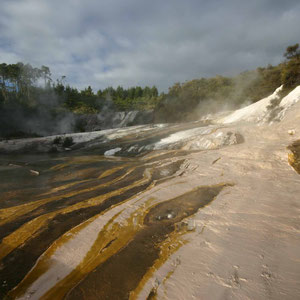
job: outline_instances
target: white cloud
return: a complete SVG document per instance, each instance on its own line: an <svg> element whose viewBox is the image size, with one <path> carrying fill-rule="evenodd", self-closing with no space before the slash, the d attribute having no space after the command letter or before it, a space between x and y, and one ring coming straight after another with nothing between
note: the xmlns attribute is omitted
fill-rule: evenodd
<svg viewBox="0 0 300 300"><path fill-rule="evenodd" d="M0 56L2 61L9 63L20 61L28 62L37 65L49 65L55 78L66 74L68 82L81 88L90 84L96 89L108 86L156 85L163 90L177 81L183 81L204 76L212 76L216 74L230 74L270 63L276 64L281 60L285 47L299 41L298 29L300 24L300 6L297 1L261 0L248 1L244 0L212 1L181 0L151 1L130 0L126 1L120 0L101 1L91 0L43 0L4 0L1 5L0 18Z"/></svg>

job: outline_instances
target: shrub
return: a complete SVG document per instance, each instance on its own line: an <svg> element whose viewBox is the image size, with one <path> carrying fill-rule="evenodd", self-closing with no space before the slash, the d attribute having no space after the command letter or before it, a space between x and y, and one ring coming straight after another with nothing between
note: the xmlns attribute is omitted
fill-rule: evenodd
<svg viewBox="0 0 300 300"><path fill-rule="evenodd" d="M63 142L62 146L66 148L67 148L73 145L74 144L73 139L72 137L66 137Z"/></svg>
<svg viewBox="0 0 300 300"><path fill-rule="evenodd" d="M62 138L58 136L53 140L53 144L56 145L60 144L62 139L60 139Z"/></svg>
<svg viewBox="0 0 300 300"><path fill-rule="evenodd" d="M295 58L286 63L284 67L281 75L282 83L283 83L285 88L289 89L293 89L294 88L298 85L300 85L300 60L299 60Z"/></svg>

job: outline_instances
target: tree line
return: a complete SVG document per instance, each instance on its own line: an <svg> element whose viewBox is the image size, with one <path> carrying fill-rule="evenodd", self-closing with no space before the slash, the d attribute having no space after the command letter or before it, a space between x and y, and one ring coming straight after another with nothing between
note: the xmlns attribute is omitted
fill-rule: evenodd
<svg viewBox="0 0 300 300"><path fill-rule="evenodd" d="M143 88L139 86L125 89L119 85L117 88L109 87L102 90L100 88L95 94L90 86L80 91L75 88L68 86L70 85L65 86L61 83L59 83L54 86L55 93L63 99L64 106L75 113L98 113L105 106L109 106L116 110L120 111L137 110L153 109L156 105L159 95L158 90L155 86L151 87L147 86Z"/></svg>
<svg viewBox="0 0 300 300"><path fill-rule="evenodd" d="M155 86L151 87L139 87L141 86L131 87L126 89L120 86L116 88L110 87L94 92L90 86L82 90L79 90L64 83L65 76L59 79L54 82L51 77L51 72L48 66L42 66L38 68L20 62L15 64L8 64L4 63L0 64L0 105L7 105L13 103L21 103L25 106L32 107L40 104L39 99L48 97L51 103L51 98L55 96L58 101L55 101L57 105L76 113L98 113L108 100L116 110L121 110L150 109L155 107L159 95L158 90Z"/></svg>
<svg viewBox="0 0 300 300"><path fill-rule="evenodd" d="M203 114L219 111L223 109L236 109L246 104L250 104L270 95L280 86L283 85L282 97L297 86L300 85L300 52L299 43L286 48L284 55L285 60L276 66L269 65L266 67L260 67L255 70L245 71L234 77L217 76L210 78L202 78L189 81L182 83L175 83L158 103L155 109L155 117L157 122L174 122L199 119Z"/></svg>
<svg viewBox="0 0 300 300"><path fill-rule="evenodd" d="M22 63L10 64L0 63L0 136L3 128L17 128L18 118L14 119L13 115L20 116L29 121L37 115L46 116L50 123L55 121L63 115L70 114L96 114L108 107L115 111L142 110L153 109L155 122L177 122L197 119L207 113L219 111L223 109L235 109L247 104L255 102L271 94L280 85L284 86L282 96L300 84L300 52L299 43L286 48L284 55L285 60L276 66L259 67L255 70L247 71L233 77L216 76L211 78L202 78L175 84L169 88L168 93L159 93L156 87L142 87L138 86L126 88L120 86L116 88L108 87L94 92L90 86L80 90L65 83L65 76L55 81L51 79L50 67L44 66L38 68Z"/></svg>

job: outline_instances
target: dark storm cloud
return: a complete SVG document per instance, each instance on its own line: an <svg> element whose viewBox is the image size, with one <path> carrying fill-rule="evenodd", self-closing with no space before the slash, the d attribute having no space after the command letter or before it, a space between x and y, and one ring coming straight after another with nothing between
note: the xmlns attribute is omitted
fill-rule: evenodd
<svg viewBox="0 0 300 300"><path fill-rule="evenodd" d="M10 62L23 61L38 65L47 64L55 77L66 75L69 83L81 87L90 84L96 89L112 85L156 85L164 90L175 82L206 76L213 76L217 74L228 75L270 63L275 64L281 61L283 52L288 45L299 42L300 12L300 1L258 0L230 0L226 1L214 0L209 1L189 0L185 1L177 0L168 1L114 0L107 1L85 0L46 1L34 0L26 0L10 1L2 1L0 16L0 53L1 61Z"/></svg>

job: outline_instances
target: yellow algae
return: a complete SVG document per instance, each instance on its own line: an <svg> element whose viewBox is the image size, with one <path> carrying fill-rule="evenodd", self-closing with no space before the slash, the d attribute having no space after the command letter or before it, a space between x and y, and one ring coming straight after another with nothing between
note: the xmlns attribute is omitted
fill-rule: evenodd
<svg viewBox="0 0 300 300"><path fill-rule="evenodd" d="M168 238L159 245L160 249L160 253L159 257L155 262L153 266L152 265L139 283L137 287L134 291L130 292L130 296L129 299L132 300L137 299L138 296L149 279L152 278L153 274L165 263L171 255L177 251L180 247L187 243L187 241L182 238L185 233L187 232L185 228L180 231L173 231L168 237Z"/></svg>
<svg viewBox="0 0 300 300"><path fill-rule="evenodd" d="M87 179L78 181L61 186L51 189L52 190L48 192L41 195L41 196L45 196L53 193L56 192L64 190L77 184L79 184L91 181L95 178L91 179ZM124 165L119 167L118 167L104 171L104 172L96 178L101 179L110 175L113 174L119 170L123 169L129 165ZM135 170L135 168L131 168L127 173L123 175L119 177L118 177L111 181L106 184L106 185L114 183L124 178ZM97 188L101 187L102 186L97 186ZM64 197L66 197L66 194L64 194Z"/></svg>
<svg viewBox="0 0 300 300"><path fill-rule="evenodd" d="M175 270L174 268L173 270L169 271L165 278L164 278L162 282L164 285L166 281L174 274Z"/></svg>
<svg viewBox="0 0 300 300"><path fill-rule="evenodd" d="M33 237L36 232L49 221L55 217L57 213L56 212L52 212L38 217L26 223L19 228L15 231L3 239L1 244L0 245L0 260L11 252L16 248L23 244L28 239Z"/></svg>
<svg viewBox="0 0 300 300"><path fill-rule="evenodd" d="M123 192L125 192L130 189L148 182L151 176L145 171L143 179L140 180L130 185L125 187L118 190L115 190L106 194L102 195L92 198L86 200L75 204L65 208L60 209L54 212L49 213L38 217L23 225L18 229L14 232L5 238L8 246L4 245L4 239L0 247L0 258L5 256L22 244L31 237L33 233L34 233L44 225L46 221L53 219L56 215L61 214L65 214L81 208L85 208L98 205L109 198L114 196L119 195Z"/></svg>
<svg viewBox="0 0 300 300"><path fill-rule="evenodd" d="M231 184L220 184L212 187L219 189L211 191L211 196L204 196L206 190L202 187L185 194L185 198L181 196L159 204L155 204L151 205L154 201L150 199L133 212L123 225L119 224L115 221L116 215L107 222L100 232L94 232L92 245L87 244L78 261L74 261L75 267L69 274L65 273L64 278L56 283L52 282L52 286L46 286L40 292L46 293L39 299L60 299L66 296L66 294L84 278L99 266L105 268L104 262L117 253L126 249L133 250L124 246L128 244L132 247L139 247L141 244L139 238L153 239L152 234L160 230L159 228L168 223L157 223L159 219L157 217L165 213L165 206L169 208L168 206L173 200L172 205L181 206L183 202L187 205L186 209L196 211L196 207L204 207L216 197L215 194L220 192L220 187L228 186ZM176 230L172 227L173 232L169 233L164 241L154 245L159 252L156 260L151 262L151 267L146 266L144 275L134 285L130 290L130 299L136 299L147 282L160 267L166 262L170 255L176 252L181 246L187 242L182 237L187 231L179 225ZM80 225L66 233L53 244L43 255L32 270L14 291L16 293L29 293L34 292L32 289L39 284L39 277L47 270L51 273L55 272L57 265L49 265L56 249L63 247L69 239L81 230L87 223ZM144 232L146 235L139 236L136 246L128 242L135 241L135 237L138 232ZM99 216L120 205L118 204L90 219L89 223ZM144 171L144 178L150 177L151 172ZM115 272L118 267L119 263L110 270ZM178 218L184 215L185 211L180 211ZM131 258L126 262L130 267ZM153 233L150 226L155 225ZM123 258L128 258L128 251ZM117 257L122 260L122 255ZM197 198L203 196L202 200ZM100 201L96 196L96 201ZM82 231L81 235L86 233ZM65 208L62 213L66 212Z"/></svg>
<svg viewBox="0 0 300 300"><path fill-rule="evenodd" d="M151 155L147 155L143 157L142 156L142 160L147 161L157 157L159 157L166 154L167 153L171 153L177 151L175 150L162 150L159 152L151 152Z"/></svg>
<svg viewBox="0 0 300 300"><path fill-rule="evenodd" d="M140 225L143 221L143 219L148 212L149 211L141 208L139 210L134 212L127 220L126 226L122 226L114 221L124 210L124 209L117 213L112 217L98 234L97 238L90 250L86 253L85 257L74 270L42 296L40 299L62 299L69 290L81 280L81 279L95 268L117 252L132 239L136 232L140 229ZM30 286L45 272L51 267L51 257L57 249L65 244L70 238L74 236L85 227L102 215L112 208L110 208L67 232L54 243L42 256L34 268L16 288L10 294L10 296L17 297L24 295ZM154 199L150 198L146 203L146 205ZM113 243L110 242L114 239Z"/></svg>
<svg viewBox="0 0 300 300"><path fill-rule="evenodd" d="M145 172L143 178L137 181L132 184L114 191L110 192L106 194L91 198L75 204L66 208L63 209L62 213L67 213L72 211L76 209L84 208L97 205L111 197L119 195L133 188L144 184L148 182L151 178L150 174L147 174L147 172Z"/></svg>
<svg viewBox="0 0 300 300"><path fill-rule="evenodd" d="M0 225L2 225L11 221L12 221L18 217L25 214L30 211L43 204L45 200L40 200L38 201L32 202L24 204L17 206L6 208L0 210ZM48 200L51 201L52 199ZM48 202L47 200L46 204Z"/></svg>
<svg viewBox="0 0 300 300"><path fill-rule="evenodd" d="M53 176L52 181L53 183L68 180L73 180L87 178L92 178L96 179L99 173L99 169L95 168L96 167L92 167L90 168L86 168L78 170L79 169L65 172L56 172L54 178Z"/></svg>
<svg viewBox="0 0 300 300"><path fill-rule="evenodd" d="M59 195L39 200L16 206L3 209L0 209L0 225L2 225L11 221L12 221L18 217L27 213L37 208L42 205L43 205L52 201L58 200L62 198L73 197L71 196L82 194L86 192L88 192L101 188L108 186L123 179L124 178L134 171L135 168L131 168L127 173L121 176L120 176L109 182L80 190L79 191L75 190L70 192L63 195Z"/></svg>
<svg viewBox="0 0 300 300"><path fill-rule="evenodd" d="M50 170L57 171L65 168L66 167L67 167L72 164L72 162L68 162L66 163L58 164L50 168Z"/></svg>
<svg viewBox="0 0 300 300"><path fill-rule="evenodd" d="M103 156L80 156L78 157L74 157L68 158L66 162L59 164L56 165L50 168L50 170L60 170L71 165L78 164L82 164L96 162L106 160Z"/></svg>
<svg viewBox="0 0 300 300"><path fill-rule="evenodd" d="M169 271L164 279L163 278L162 284L165 285L166 281L174 274L176 266L171 270ZM166 289L164 285L164 296L167 297Z"/></svg>
<svg viewBox="0 0 300 300"><path fill-rule="evenodd" d="M288 153L288 161L291 166L296 170L296 172L300 174L300 140L297 140L292 143L292 144L287 147L287 149L291 151L291 153Z"/></svg>
<svg viewBox="0 0 300 300"><path fill-rule="evenodd" d="M130 293L129 299L136 299L149 279L152 278L153 274L165 263L170 256L177 251L180 247L189 241L184 240L183 236L187 231L186 229L176 225L177 229L169 234L167 239L157 245L160 249L159 258L155 260L155 262L148 270L139 283L135 290ZM188 195L197 191L200 190L200 191L206 188L210 188L210 186L206 186L208 187L203 187L197 188L185 194L185 197L180 196L171 200L164 202L154 206L154 209L159 207L159 205L164 205L171 201L179 200L184 200L187 209L190 207L189 202ZM230 186L234 185L231 183L221 183L213 186L216 188ZM199 207L205 207L218 196L216 195L208 202L200 203ZM181 201L176 204L182 206L183 201ZM149 221L154 221L150 216ZM201 233L203 232L204 228L203 226ZM151 291L155 293L155 290ZM179 224L178 222L174 224Z"/></svg>
<svg viewBox="0 0 300 300"><path fill-rule="evenodd" d="M57 284L42 297L42 299L62 299L70 289L76 285L83 278L95 268L102 263L115 254L134 237L135 233L139 229L138 226L135 226L133 220L128 220L127 227L121 226L117 223L112 224L113 220L116 216L109 221L106 225L100 232L96 241L89 251L86 255L83 261L79 264L77 268L73 270L70 274ZM105 247L109 244L110 244L106 249Z"/></svg>
<svg viewBox="0 0 300 300"><path fill-rule="evenodd" d="M42 275L51 267L51 257L59 247L66 243L78 232L87 226L96 219L100 215L97 215L85 221L72 229L63 235L57 240L48 248L37 262L35 266L25 277L20 284L15 287L9 294L10 297L15 298L21 297L31 285L34 282Z"/></svg>
<svg viewBox="0 0 300 300"><path fill-rule="evenodd" d="M0 245L0 260L16 248L22 244L31 237L32 237L37 230L47 223L47 221L52 218L51 217L47 215L43 216L41 216L25 224L8 236L2 239L2 241Z"/></svg>
<svg viewBox="0 0 300 300"><path fill-rule="evenodd" d="M156 154L154 154L148 155L142 158L142 160L146 162L155 158L160 158L158 157L165 156L167 154L177 153L181 151L175 150L161 150L161 152L157 153L155 152L151 152ZM170 157L166 158L166 159L170 159L168 158Z"/></svg>
<svg viewBox="0 0 300 300"><path fill-rule="evenodd" d="M291 166L300 174L300 158L296 155L293 153L289 153L288 156L288 161Z"/></svg>
<svg viewBox="0 0 300 300"><path fill-rule="evenodd" d="M92 180L90 179L84 179L86 180L81 180L77 181L67 184L63 185L53 188L49 191L45 193L38 195L41 196L47 196L53 194L53 193L62 191L67 189L75 185L83 183L90 181Z"/></svg>
<svg viewBox="0 0 300 300"><path fill-rule="evenodd" d="M109 184L113 183L117 181L121 180L133 172L136 168L137 167L133 167L131 168L123 175L109 182ZM107 173L108 174L106 174L103 176L99 176L99 180L101 178L108 177L106 176L111 175L109 174L108 173L109 171L116 170L114 169L110 170L108 170ZM111 173L111 174L114 173L117 171L117 169L116 171Z"/></svg>
<svg viewBox="0 0 300 300"><path fill-rule="evenodd" d="M81 164L85 164L90 163L104 161L112 161L116 160L112 157L106 157L102 155L92 155L90 156L82 156L72 157L68 158L66 162L59 164L56 165L50 168L50 170L60 170L65 168L71 165ZM124 160L128 161L130 159L126 158L126 160L124 157ZM123 160L122 158L118 158L118 160Z"/></svg>
<svg viewBox="0 0 300 300"><path fill-rule="evenodd" d="M101 179L108 176L113 174L122 169L123 169L129 165L127 164L120 166L110 169L106 170L107 171L102 172L102 174L98 176L98 179Z"/></svg>

